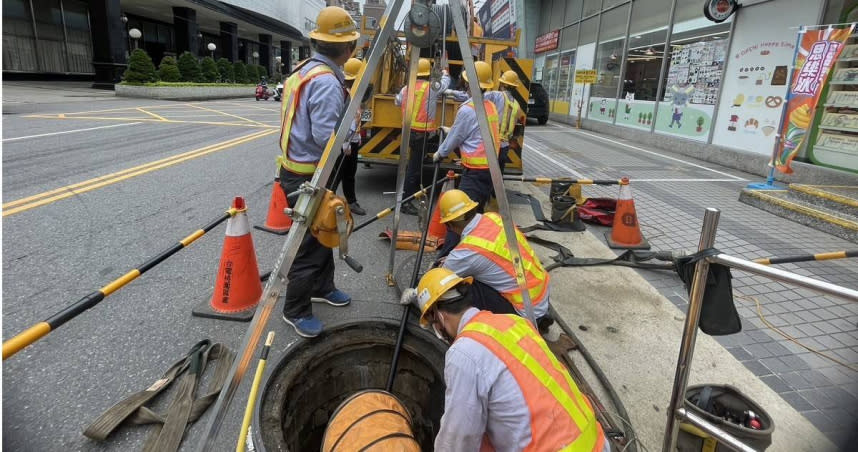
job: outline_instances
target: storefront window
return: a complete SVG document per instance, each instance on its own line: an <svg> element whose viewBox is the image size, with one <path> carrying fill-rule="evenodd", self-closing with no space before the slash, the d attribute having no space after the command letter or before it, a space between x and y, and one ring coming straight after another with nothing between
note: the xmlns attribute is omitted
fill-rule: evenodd
<svg viewBox="0 0 858 452"><path fill-rule="evenodd" d="M557 99L553 106L552 112L565 115L569 114L570 108L570 104L572 93L572 87L571 80L574 75L575 55L575 50L560 53L560 65L558 73L558 82Z"/></svg>
<svg viewBox="0 0 858 452"><path fill-rule="evenodd" d="M581 23L580 39L579 40L575 70L588 69L594 69L593 63L596 49L596 44L598 21L599 17L593 17ZM573 87L572 99L573 114L577 116L577 106L580 101L582 109L582 116L589 117L594 113L591 111L592 105L588 105L590 86L579 83L575 83Z"/></svg>
<svg viewBox="0 0 858 452"><path fill-rule="evenodd" d="M563 1L552 1L549 7L545 8L545 9L549 10L551 14L547 23L549 30L553 30L562 28L564 24L564 16L565 6Z"/></svg>
<svg viewBox="0 0 858 452"><path fill-rule="evenodd" d="M45 2L41 2L34 10L36 25L38 32L38 51L41 72L61 73L66 71L66 56L63 29L62 15L60 7L59 0L53 0Z"/></svg>
<svg viewBox="0 0 858 452"><path fill-rule="evenodd" d="M615 124L650 130L655 109L660 72L663 57L665 41L667 37L670 7L662 0L636 0L632 5L632 13L629 36L629 41L625 72Z"/></svg>
<svg viewBox="0 0 858 452"><path fill-rule="evenodd" d="M63 0L63 9L66 26L69 71L77 73L91 73L94 71L92 65L92 48L87 3L79 0Z"/></svg>
<svg viewBox="0 0 858 452"><path fill-rule="evenodd" d="M603 0L602 10L606 10L614 6L632 1L630 0ZM658 7L660 8L664 8L663 1L662 4ZM671 0L667 0L668 2Z"/></svg>
<svg viewBox="0 0 858 452"><path fill-rule="evenodd" d="M3 0L2 5L3 44L2 61L4 71L11 71L34 72L38 70L36 55L35 40L31 18L29 0Z"/></svg>
<svg viewBox="0 0 858 452"><path fill-rule="evenodd" d="M559 58L559 54L555 54L546 56L542 74L543 85L549 95L551 111L553 107L554 102L557 97L557 76Z"/></svg>
<svg viewBox="0 0 858 452"><path fill-rule="evenodd" d="M564 25L567 25L580 20L582 12L583 0L569 0L565 2L557 0L553 3L565 3L566 7Z"/></svg>
<svg viewBox="0 0 858 452"><path fill-rule="evenodd" d="M584 0L583 17L587 17L597 13L601 10L602 6L602 0Z"/></svg>
<svg viewBox="0 0 858 452"><path fill-rule="evenodd" d="M602 14L599 36L599 42L596 53L594 68L597 72L597 82L591 85L590 100L590 110L593 114L589 118L612 123L616 113L616 95L621 77L620 72L623 55L629 8L627 4Z"/></svg>
<svg viewBox="0 0 858 452"><path fill-rule="evenodd" d="M714 24L705 20L692 19L674 24L671 37L671 49L668 62L668 70L662 86L663 93L658 112L655 130L661 132L701 141L707 141L723 72L729 34L730 23Z"/></svg>

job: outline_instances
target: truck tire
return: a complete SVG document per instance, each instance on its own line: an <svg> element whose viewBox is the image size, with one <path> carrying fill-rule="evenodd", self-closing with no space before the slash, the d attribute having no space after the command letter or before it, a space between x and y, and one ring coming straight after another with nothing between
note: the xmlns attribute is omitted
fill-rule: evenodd
<svg viewBox="0 0 858 452"><path fill-rule="evenodd" d="M540 125L545 125L549 119L547 115L545 116L537 118L539 126Z"/></svg>

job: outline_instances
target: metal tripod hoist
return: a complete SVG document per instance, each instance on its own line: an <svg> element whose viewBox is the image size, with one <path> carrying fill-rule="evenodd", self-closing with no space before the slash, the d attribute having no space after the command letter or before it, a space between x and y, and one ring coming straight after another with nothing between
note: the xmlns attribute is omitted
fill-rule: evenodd
<svg viewBox="0 0 858 452"><path fill-rule="evenodd" d="M364 73L374 73L380 64L388 41L396 38L394 24L405 0L390 1L380 21L381 28L371 44L366 66L360 73L350 101L342 115L335 134L328 142L311 181L302 186L298 200L292 209L293 224L265 286L258 307L245 335L224 387L217 400L213 416L208 420L199 451L214 450L220 428L241 381L250 366L254 351L257 347L276 303L288 283L287 276L304 236L313 222L326 194L325 185L334 170L336 156L331 158L333 150L341 149L348 135L349 122L341 119L354 117L369 85L370 77L363 77ZM470 83L469 87L484 143L494 189L508 244L518 244L515 233L494 142L491 135L482 94L477 83ZM457 40L463 57L463 63L469 80L479 80L470 50L466 25L461 8L450 8ZM394 229L391 247L395 249L396 235L400 218L400 205L403 195L405 165L411 128L409 121L404 121L401 138L402 143L398 173ZM520 252L517 246L510 246L509 250L523 298L527 318L535 325L532 303L527 290ZM414 92L419 52L418 46L411 46L408 80L409 94ZM414 107L411 95L406 98L406 118L410 118ZM409 23L412 29L426 25L413 17ZM426 8L426 2L415 1L414 8Z"/></svg>

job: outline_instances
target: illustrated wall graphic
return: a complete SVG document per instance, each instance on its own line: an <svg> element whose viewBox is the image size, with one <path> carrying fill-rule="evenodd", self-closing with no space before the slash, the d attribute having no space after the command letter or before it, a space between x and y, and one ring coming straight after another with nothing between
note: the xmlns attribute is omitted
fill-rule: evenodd
<svg viewBox="0 0 858 452"><path fill-rule="evenodd" d="M676 123L680 129L682 126L681 121L684 109L687 105L689 98L694 91L694 85L689 85L685 87L680 87L677 85L671 85L672 99L672 118L668 127L672 128L674 123Z"/></svg>
<svg viewBox="0 0 858 452"><path fill-rule="evenodd" d="M630 114L632 110L631 104L634 100L635 95L634 92L627 92L625 96L625 101L626 101L624 109L624 118L625 120L629 120Z"/></svg>

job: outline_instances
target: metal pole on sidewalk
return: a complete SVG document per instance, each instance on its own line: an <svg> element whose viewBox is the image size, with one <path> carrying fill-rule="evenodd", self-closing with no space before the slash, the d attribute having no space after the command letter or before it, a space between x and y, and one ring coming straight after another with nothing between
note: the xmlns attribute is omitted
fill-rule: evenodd
<svg viewBox="0 0 858 452"><path fill-rule="evenodd" d="M696 264L692 282L690 298L674 380L673 390L667 412L668 416L663 446L663 452L673 452L678 432L678 410L683 407L686 388L695 346L698 325L708 273L709 263L707 259L700 259ZM717 208L706 208L698 248L698 252L710 248L714 244L720 212Z"/></svg>

